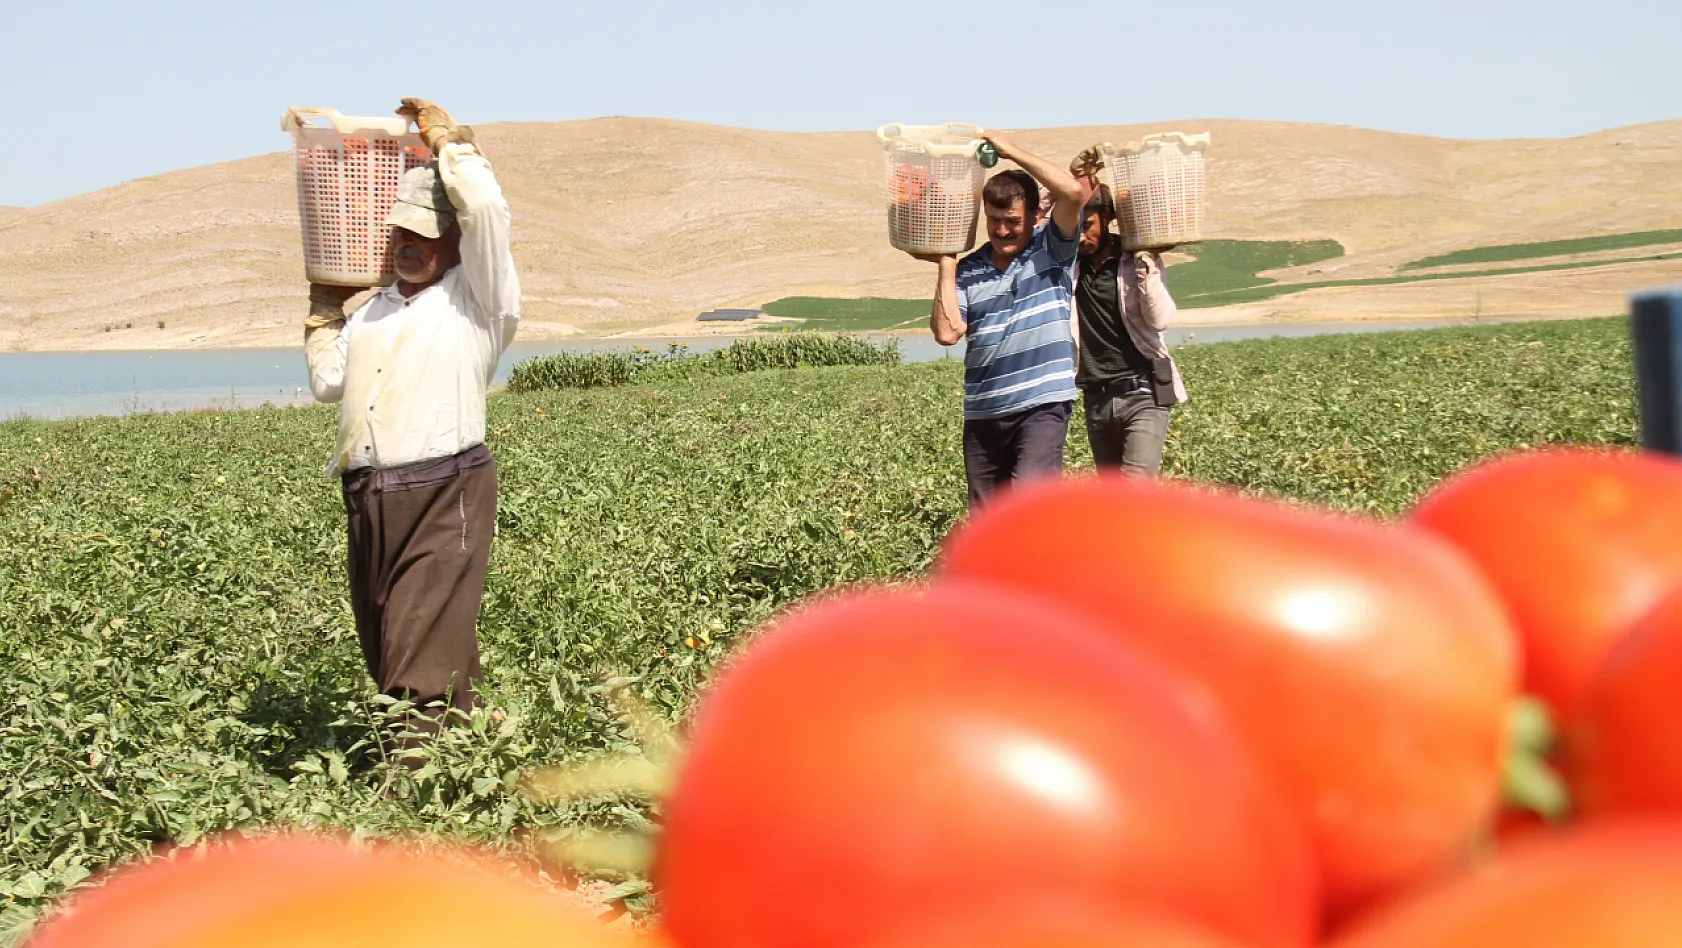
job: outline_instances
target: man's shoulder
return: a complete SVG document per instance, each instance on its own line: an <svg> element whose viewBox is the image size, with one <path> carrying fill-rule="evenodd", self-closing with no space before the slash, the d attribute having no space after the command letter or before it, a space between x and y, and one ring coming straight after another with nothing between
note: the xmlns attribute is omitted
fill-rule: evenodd
<svg viewBox="0 0 1682 948"><path fill-rule="evenodd" d="M985 279L991 274L995 274L999 272L990 259L990 248L986 243L983 246L961 257L955 274L960 285L971 284Z"/></svg>

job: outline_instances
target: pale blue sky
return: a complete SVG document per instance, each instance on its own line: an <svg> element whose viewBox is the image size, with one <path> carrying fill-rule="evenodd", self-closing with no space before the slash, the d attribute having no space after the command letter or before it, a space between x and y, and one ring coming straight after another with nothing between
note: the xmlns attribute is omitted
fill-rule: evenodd
<svg viewBox="0 0 1682 948"><path fill-rule="evenodd" d="M0 152L0 204L33 205L164 171L280 150L288 145L276 122L288 104L325 105L353 114L385 113L405 94L435 98L465 121L560 120L610 115L654 116L777 130L869 129L885 122L969 121L1000 128L1232 118L1311 121L1465 138L1569 135L1682 116L1682 3L1677 0L1416 0L1410 3L1170 0L1040 2L865 0L820 4L650 0L582 5L502 2L322 2L0 0L0 90L11 138Z"/></svg>

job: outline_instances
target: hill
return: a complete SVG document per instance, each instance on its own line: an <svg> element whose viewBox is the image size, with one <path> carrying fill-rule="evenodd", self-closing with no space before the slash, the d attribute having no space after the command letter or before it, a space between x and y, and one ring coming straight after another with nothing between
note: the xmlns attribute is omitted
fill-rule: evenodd
<svg viewBox="0 0 1682 948"><path fill-rule="evenodd" d="M717 307L755 307L783 297L927 297L933 270L888 248L881 206L879 153L872 133L775 133L649 119L608 118L566 123L501 123L478 128L516 213L516 254L526 292L526 337L690 328L696 314ZM1061 160L1096 140L1122 141L1167 128L1213 132L1209 236L1242 241L1338 241L1342 257L1262 274L1286 283L1336 282L1391 277L1430 257L1491 246L1682 228L1682 120L1558 140L1458 141L1341 127L1268 122L1189 120L1148 126L1106 126L1020 131L1019 144ZM52 204L0 214L0 350L296 344L305 294L288 152L144 178ZM1330 286L1270 299L1213 306L1187 316L1204 321L1452 315L1587 315L1617 312L1630 288L1682 279L1682 261L1649 259L1641 263L1380 286Z"/></svg>

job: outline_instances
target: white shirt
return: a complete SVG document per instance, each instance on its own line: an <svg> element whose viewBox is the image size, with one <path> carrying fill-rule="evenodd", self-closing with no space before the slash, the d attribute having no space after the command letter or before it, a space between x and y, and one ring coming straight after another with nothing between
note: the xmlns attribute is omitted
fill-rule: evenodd
<svg viewBox="0 0 1682 948"><path fill-rule="evenodd" d="M387 468L453 455L485 440L485 398L500 359L518 329L521 292L509 246L511 214L488 163L471 144L445 144L440 155L440 174L462 230L461 261L439 283L406 300L393 285L380 291L344 321L306 331L306 352L312 393L319 402L341 402L337 446L327 470L329 477L362 467Z"/></svg>

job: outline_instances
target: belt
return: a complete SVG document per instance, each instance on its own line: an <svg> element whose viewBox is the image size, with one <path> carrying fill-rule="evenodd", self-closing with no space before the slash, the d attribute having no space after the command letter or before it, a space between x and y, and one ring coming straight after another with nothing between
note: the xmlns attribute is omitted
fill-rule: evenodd
<svg viewBox="0 0 1682 948"><path fill-rule="evenodd" d="M363 467L344 473L342 477L346 491L356 492L371 487L376 492L393 492L432 486L448 481L462 472L485 466L494 461L487 446L479 444L455 455L381 469Z"/></svg>
<svg viewBox="0 0 1682 948"><path fill-rule="evenodd" d="M1082 390L1090 397L1102 397L1124 395L1151 390L1151 385L1147 379L1137 376L1130 376L1099 383L1092 383L1082 386Z"/></svg>

